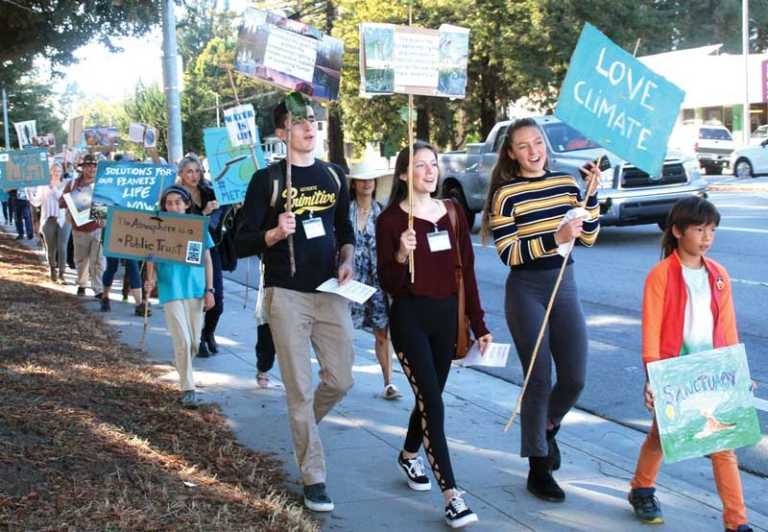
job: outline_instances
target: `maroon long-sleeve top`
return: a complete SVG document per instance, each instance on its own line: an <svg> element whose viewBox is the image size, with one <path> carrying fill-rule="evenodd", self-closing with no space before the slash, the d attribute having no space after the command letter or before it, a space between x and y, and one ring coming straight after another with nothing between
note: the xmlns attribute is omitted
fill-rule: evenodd
<svg viewBox="0 0 768 532"><path fill-rule="evenodd" d="M472 330L477 338L489 333L484 321L484 312L481 307L474 269L474 255L466 219L458 212L458 235L455 235L447 213L438 220L436 224L414 216L414 229L416 233L417 245L414 252L415 274L415 282L411 285L408 263L402 264L395 259L400 246L400 236L408 227L408 214L397 204L392 204L381 213L377 220L376 232L377 246L378 276L383 290L395 298L404 295L423 296L438 299L443 299L457 293L457 285L455 275L456 260L455 247L458 241L462 258L466 311L471 323ZM430 252L427 235L434 230L442 231L449 231L452 249L435 252Z"/></svg>

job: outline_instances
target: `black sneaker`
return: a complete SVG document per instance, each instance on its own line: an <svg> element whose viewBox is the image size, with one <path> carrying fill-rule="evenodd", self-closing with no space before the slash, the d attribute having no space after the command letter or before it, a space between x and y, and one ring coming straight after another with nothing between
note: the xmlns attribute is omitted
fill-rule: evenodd
<svg viewBox="0 0 768 532"><path fill-rule="evenodd" d="M77 290L77 296L85 296L86 294L86 289L83 287L78 287Z"/></svg>
<svg viewBox="0 0 768 532"><path fill-rule="evenodd" d="M457 491L457 494L453 496L445 507L445 521L448 526L452 528L460 528L476 522L478 521L478 517L466 504L462 497L463 493Z"/></svg>
<svg viewBox="0 0 768 532"><path fill-rule="evenodd" d="M204 332L202 336L202 341L206 343L210 353L213 354L218 354L218 345L216 341L214 333L206 333Z"/></svg>
<svg viewBox="0 0 768 532"><path fill-rule="evenodd" d="M632 507L636 517L642 522L646 524L660 524L664 523L663 517L658 500L655 496L655 488L637 488L631 490L628 496L628 500ZM738 532L742 532L740 527Z"/></svg>
<svg viewBox="0 0 768 532"><path fill-rule="evenodd" d="M540 498L549 502L563 502L565 499L565 494L553 477L551 473L549 457L529 457L530 468L527 483L527 488L531 493Z"/></svg>
<svg viewBox="0 0 768 532"><path fill-rule="evenodd" d="M316 483L318 484L305 485L303 489L304 495L304 505L310 510L318 512L329 512L334 510L334 504L327 494L325 484L323 483Z"/></svg>
<svg viewBox="0 0 768 532"><path fill-rule="evenodd" d="M412 459L404 458L402 452L399 452L397 460L399 468L405 476L409 487L416 491L427 491L431 489L431 483L425 472L424 462L420 456Z"/></svg>
<svg viewBox="0 0 768 532"><path fill-rule="evenodd" d="M200 341L198 348L197 357L203 358L207 358L210 357L210 353L207 346L206 342L202 341Z"/></svg>
<svg viewBox="0 0 768 532"><path fill-rule="evenodd" d="M109 299L107 298L102 298L100 304L100 308L101 312L110 312L111 310L111 304Z"/></svg>
<svg viewBox="0 0 768 532"><path fill-rule="evenodd" d="M561 454L556 440L556 436L560 428L560 424L546 431L546 440L548 444L548 457L550 460L552 470L555 471L559 469L561 465Z"/></svg>
<svg viewBox="0 0 768 532"><path fill-rule="evenodd" d="M726 529L726 532L753 532L753 529L747 524L741 524L743 525L739 525L736 529Z"/></svg>

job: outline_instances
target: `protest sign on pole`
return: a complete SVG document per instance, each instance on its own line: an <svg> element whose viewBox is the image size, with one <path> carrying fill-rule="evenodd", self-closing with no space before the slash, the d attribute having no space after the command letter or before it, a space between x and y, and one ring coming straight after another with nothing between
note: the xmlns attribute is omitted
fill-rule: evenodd
<svg viewBox="0 0 768 532"><path fill-rule="evenodd" d="M229 137L231 146L244 146L253 145L259 142L254 109L251 104L241 104L223 111L224 120Z"/></svg>
<svg viewBox="0 0 768 532"><path fill-rule="evenodd" d="M107 126L96 126L94 127L89 127L84 129L85 144L90 148L102 151L112 151L117 147L119 135L117 127Z"/></svg>
<svg viewBox="0 0 768 532"><path fill-rule="evenodd" d="M128 137L129 141L136 143L143 144L146 128L144 124L136 123L130 123L128 130Z"/></svg>
<svg viewBox="0 0 768 532"><path fill-rule="evenodd" d="M151 212L112 206L108 211L108 215L104 233L104 254L109 257L179 263L203 266L204 248L203 243L208 229L209 217L166 212Z"/></svg>
<svg viewBox="0 0 768 532"><path fill-rule="evenodd" d="M365 96L382 95L397 93L455 98L465 97L469 48L469 29L445 24L436 30L379 23L362 23L360 27L360 93Z"/></svg>
<svg viewBox="0 0 768 532"><path fill-rule="evenodd" d="M79 116L69 120L68 140L67 144L72 147L78 146L84 143L83 133L84 135L84 116Z"/></svg>
<svg viewBox="0 0 768 532"><path fill-rule="evenodd" d="M32 138L37 136L36 124L36 120L28 120L30 121L16 122L14 124L18 140L19 150L32 145Z"/></svg>
<svg viewBox="0 0 768 532"><path fill-rule="evenodd" d="M48 150L44 148L33 148L22 150L13 150L0 153L0 165L3 169L0 181L0 189L8 190L48 184L50 180L50 171L48 161Z"/></svg>
<svg viewBox="0 0 768 532"><path fill-rule="evenodd" d="M751 381L744 345L740 344L651 363L647 366L650 385L654 395L654 409L665 461L669 463L710 454L717 451L753 445L760 441L761 433L754 404Z"/></svg>
<svg viewBox="0 0 768 532"><path fill-rule="evenodd" d="M241 203L244 199L251 178L256 170L267 166L257 130L253 147L255 157L251 157L249 147L245 145L239 146L232 146L227 128L207 128L202 131L212 184L217 201L222 205Z"/></svg>
<svg viewBox="0 0 768 532"><path fill-rule="evenodd" d="M107 208L117 206L140 210L152 211L158 208L157 203L161 193L161 187L164 182L170 182L176 174L176 167L172 165L162 165L122 161L99 161L95 178L92 202L92 217L96 219L105 219L107 214Z"/></svg>
<svg viewBox="0 0 768 532"><path fill-rule="evenodd" d="M554 115L606 149L625 159L652 176L660 175L667 150L667 143L684 98L684 91L650 69L614 43L593 26L586 23L572 56L565 80L561 88Z"/></svg>
<svg viewBox="0 0 768 532"><path fill-rule="evenodd" d="M157 132L155 127L147 126L144 137L144 148L156 148L157 144Z"/></svg>
<svg viewBox="0 0 768 532"><path fill-rule="evenodd" d="M313 98L324 100L336 100L338 97L344 48L341 40L329 36L306 24L286 18L274 13L253 8L247 8L239 32L235 60L235 69L246 75L288 90L301 92Z"/></svg>

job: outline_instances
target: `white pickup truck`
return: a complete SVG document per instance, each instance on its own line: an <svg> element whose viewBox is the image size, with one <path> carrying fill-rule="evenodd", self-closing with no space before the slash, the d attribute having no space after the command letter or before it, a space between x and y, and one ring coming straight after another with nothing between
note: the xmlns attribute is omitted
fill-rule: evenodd
<svg viewBox="0 0 768 532"><path fill-rule="evenodd" d="M601 155L607 156L612 166L602 172L599 191L602 225L633 225L654 223L663 228L667 213L678 199L691 195L706 196L706 183L701 177L698 162L693 158L685 158L680 154L670 152L665 159L661 176L651 176L585 138L582 134L553 116L541 116L533 118L544 133L548 154L549 170L571 174L582 184L579 167ZM474 225L475 215L483 209L488 189L492 169L497 159L498 150L512 121L504 121L496 124L484 143L468 144L466 150L441 154L438 159L441 179L439 187L442 196L455 198L464 208L470 225Z"/></svg>

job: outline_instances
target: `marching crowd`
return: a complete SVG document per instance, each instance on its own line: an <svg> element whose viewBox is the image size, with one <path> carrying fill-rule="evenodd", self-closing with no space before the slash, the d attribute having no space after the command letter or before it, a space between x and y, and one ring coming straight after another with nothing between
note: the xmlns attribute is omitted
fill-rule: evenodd
<svg viewBox="0 0 768 532"><path fill-rule="evenodd" d="M239 257L260 256L262 266L257 345L257 383L266 387L276 357L283 382L294 451L303 482L305 506L314 511L333 511L334 505L326 487L326 463L318 425L353 386L353 329L371 331L383 378L383 399L403 397L392 381L390 343L412 390L414 402L402 448L394 460L409 488L422 492L432 488L428 468L444 497L444 521L455 529L479 521L458 488L447 443L442 395L464 328L470 329L482 353L494 339L486 324L476 281L470 228L457 204L435 198L439 176L436 148L421 140L399 152L387 204L379 203L378 175L354 173L347 178L341 167L315 159L316 126L311 105L303 117L292 116L283 102L273 112L277 135L287 143L292 179L291 191L286 190L286 160L255 172L234 226L234 246ZM557 442L558 430L586 384L587 330L574 275L575 262L569 247L594 245L599 234L598 167L593 163L584 168L585 185L567 174L549 171L543 134L533 121L521 119L507 129L494 169L482 221L483 240L492 238L501 261L509 268L505 292L505 315L523 370L527 372L549 300L561 268L565 270L522 404L520 456L529 459L528 491L545 501L563 502L567 495L553 476L562 463ZM649 273L644 290L642 329L644 363L738 343L730 281L726 269L705 256L712 245L720 216L712 203L693 196L677 203L670 213L663 238L662 259ZM178 180L162 192L160 210L210 216L211 234L206 235L204 267L124 260L137 314L148 313L148 297L156 288L172 340L184 406L195 407L192 358L218 352L215 331L223 309L221 225L230 207L219 205L197 157L189 154L178 163ZM120 260L109 258L105 268L99 224L75 226L61 194L71 193L75 204L92 194L97 160L89 153L73 169L52 165L50 185L14 192L2 202L6 222L12 215L20 239L42 234L53 281L63 283L66 263L76 266L78 296L89 287L109 312L109 294ZM663 458L655 421L639 455L628 498L637 518L646 523L664 522L654 484ZM710 455L726 531L750 532L735 453L724 451ZM332 276L342 284L354 279L378 289L363 305L315 289ZM313 386L312 352L320 367L318 386ZM653 395L646 383L644 402L652 410ZM290 192L294 207L286 212L285 199Z"/></svg>

